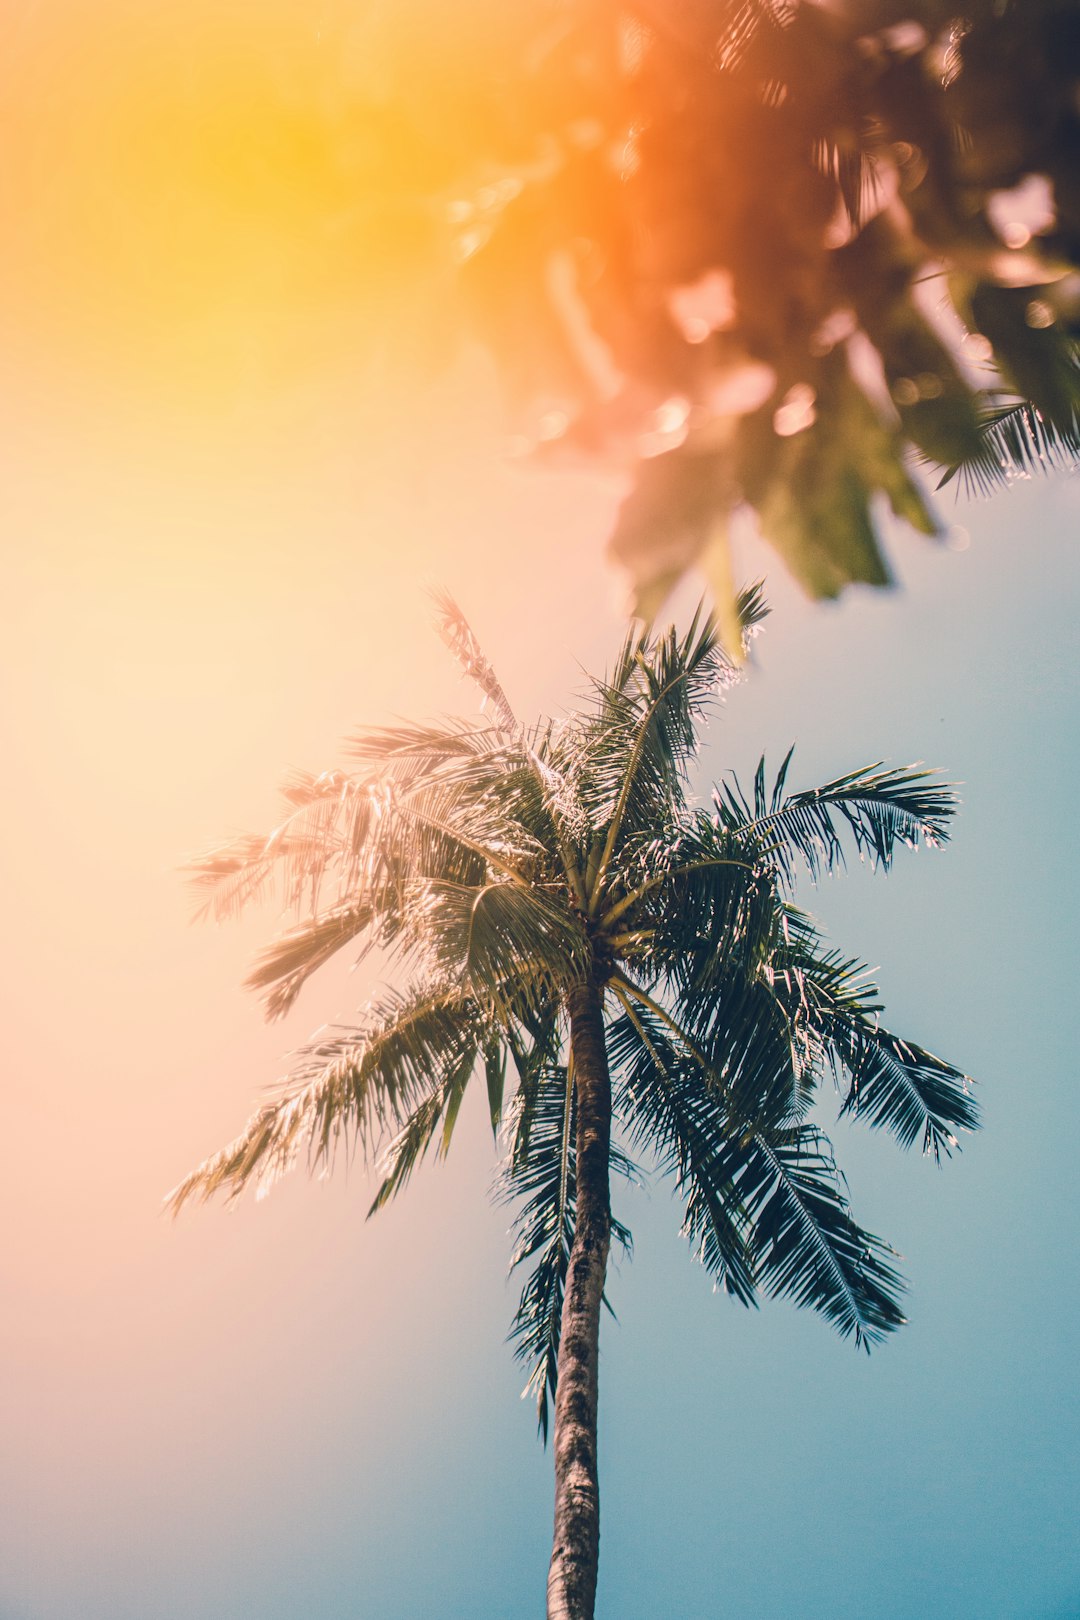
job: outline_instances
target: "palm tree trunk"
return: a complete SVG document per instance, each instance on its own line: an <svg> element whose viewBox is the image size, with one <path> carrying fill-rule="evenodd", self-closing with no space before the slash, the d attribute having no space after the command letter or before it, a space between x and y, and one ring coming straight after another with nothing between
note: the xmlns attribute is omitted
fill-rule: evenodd
<svg viewBox="0 0 1080 1620"><path fill-rule="evenodd" d="M577 1108L576 1135L576 1221L568 1265L559 1350L554 1436L555 1488L554 1538L548 1581L547 1620L593 1620L599 1549L599 1495L597 1461L597 1412L599 1324L610 1241L609 1153L611 1122L611 1087L605 1041L602 992L594 983L573 986L567 995Z"/></svg>

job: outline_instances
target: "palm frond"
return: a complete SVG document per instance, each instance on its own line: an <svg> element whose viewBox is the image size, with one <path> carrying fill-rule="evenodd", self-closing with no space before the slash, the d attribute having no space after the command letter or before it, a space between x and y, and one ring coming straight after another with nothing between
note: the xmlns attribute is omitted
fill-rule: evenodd
<svg viewBox="0 0 1080 1620"><path fill-rule="evenodd" d="M330 1169L338 1143L350 1140L369 1156L387 1128L400 1129L410 1114L431 1093L433 1077L439 1083L473 1065L488 1030L478 1006L461 989L420 987L409 994L389 994L372 1007L363 1026L334 1030L301 1050L296 1065L278 1088L278 1094L260 1108L234 1142L202 1164L167 1196L166 1205L174 1214L191 1198L202 1202L222 1190L231 1202L252 1180L264 1192L294 1165L301 1150L306 1148L309 1170Z"/></svg>
<svg viewBox="0 0 1080 1620"><path fill-rule="evenodd" d="M815 1099L822 1070L822 1043L812 1022L793 1013L778 990L773 975L764 968L748 972L738 962L719 966L706 993L700 985L682 991L676 1003L677 1016L708 1062L708 1083L722 1092L729 1121L743 1131L791 1123L805 1116Z"/></svg>
<svg viewBox="0 0 1080 1620"><path fill-rule="evenodd" d="M296 773L285 783L284 796L293 809L269 835L245 834L194 859L186 867L199 900L196 920L211 916L217 921L239 914L248 903L266 897L267 890L275 887L286 906L317 908L323 880L345 847L339 830L343 819L348 819L350 843L363 844L369 822L372 801L366 784L336 770L317 777Z"/></svg>
<svg viewBox="0 0 1080 1620"><path fill-rule="evenodd" d="M475 718L444 716L435 721L424 723L399 722L391 726L369 726L353 734L348 743L348 751L353 757L381 767L399 767L404 775L411 771L445 771L456 766L468 767L472 762L499 761L506 757L507 743L503 729L479 723Z"/></svg>
<svg viewBox="0 0 1080 1620"><path fill-rule="evenodd" d="M190 868L201 902L199 915L230 916L273 888L288 907L318 913L329 888L331 907L368 903L374 917L391 917L398 909L403 883L432 876L462 881L482 881L489 867L516 878L519 863L543 855L550 826L530 769L520 760L509 770L505 743L449 725L415 733L406 741L393 732L373 732L356 739L355 752L384 767L381 775L357 777L336 771L317 777L295 774L285 789L291 812L269 836L245 835L192 862Z"/></svg>
<svg viewBox="0 0 1080 1620"><path fill-rule="evenodd" d="M485 703L490 702L500 727L508 733L518 730L515 716L491 665L464 615L452 597L444 591L436 591L431 594L437 610L437 627L444 642L460 664L465 674L480 687Z"/></svg>
<svg viewBox="0 0 1080 1620"><path fill-rule="evenodd" d="M651 831L668 818L681 800L687 769L695 751L699 719L721 686L735 681L738 673L720 644L713 623L699 611L682 637L673 628L653 640L631 637L626 642L609 679L596 683L595 721L581 730L582 751L578 766L593 825L604 830L589 884L594 913L605 893L608 870L622 839ZM744 623L751 624L764 611L756 588L739 599Z"/></svg>
<svg viewBox="0 0 1080 1620"><path fill-rule="evenodd" d="M687 1195L684 1228L707 1267L727 1291L749 1305L760 1287L818 1311L841 1333L867 1346L903 1322L897 1302L902 1285L888 1258L891 1251L853 1221L827 1138L816 1127L803 1123L750 1129L729 1111L724 1093L647 1009L633 1008L624 997L625 1016L612 1027L611 1053L623 1072L617 1101L636 1142L660 1143L663 1168L673 1173L680 1191Z"/></svg>
<svg viewBox="0 0 1080 1620"><path fill-rule="evenodd" d="M524 1162L530 1151L530 1134L535 1115L534 1106L545 1076L561 1062L564 1042L560 1003L554 1002L535 1009L529 1001L524 1001L518 1011L517 1017L509 1020L505 1027L506 1047L517 1075L517 1088L512 1100L512 1113L508 1128L511 1156Z"/></svg>
<svg viewBox="0 0 1080 1620"><path fill-rule="evenodd" d="M970 1091L971 1080L950 1064L880 1026L880 995L866 965L826 948L812 921L788 905L784 907L783 945L775 952L770 969L771 990L805 1043L812 1045L820 1064L829 1063L846 1085L842 1112L866 1119L870 1125L887 1129L907 1148L921 1138L924 1151L939 1161L959 1146L955 1132L978 1128L978 1110Z"/></svg>
<svg viewBox="0 0 1080 1620"><path fill-rule="evenodd" d="M646 936L634 960L635 969L667 997L673 1022L708 1075L709 1084L723 1093L730 1118L750 1124L789 1122L805 1113L816 1085L817 1053L803 1026L774 991L772 963L783 942L784 911L775 874L764 862L733 858L734 852L747 853L731 835L702 814L686 827L674 848L672 869L631 908L630 921Z"/></svg>
<svg viewBox="0 0 1080 1620"><path fill-rule="evenodd" d="M376 771L380 780L389 780L399 798L427 786L445 794L450 791L475 814L480 805L496 807L507 817L530 827L537 819L538 792L533 761L535 738L521 731L511 740L501 728L451 718L428 724L371 727L354 734L349 743L350 753ZM547 833L547 818L540 817L538 831Z"/></svg>
<svg viewBox="0 0 1080 1620"><path fill-rule="evenodd" d="M583 966L587 952L586 934L565 906L559 906L540 887L527 887L501 879L479 884L429 883L417 901L413 930L423 938L426 959L438 975L466 984L474 996L506 1004L508 999L529 1000L537 1011L558 995L559 988Z"/></svg>
<svg viewBox="0 0 1080 1620"><path fill-rule="evenodd" d="M670 927L678 917L684 917L687 936L693 938L701 925L702 912L712 916L735 905L748 884L758 878L763 863L755 851L747 849L710 818L702 815L662 826L653 833L629 840L620 855L617 876L613 874L607 899L611 902L598 919L605 931L667 923Z"/></svg>
<svg viewBox="0 0 1080 1620"><path fill-rule="evenodd" d="M717 1144L724 1142L721 1105L715 1093L701 1083L700 1074L673 1045L669 1033L647 1009L635 1006L623 992L616 992L625 1012L609 1028L609 1047L618 1080L615 1097L616 1113L627 1122L635 1147L658 1153L661 1170L673 1176L678 1192L686 1198L683 1229L697 1256L723 1289L746 1306L756 1304L756 1285L746 1229L727 1171L717 1154Z"/></svg>
<svg viewBox="0 0 1080 1620"><path fill-rule="evenodd" d="M538 1429L546 1443L549 1425L549 1408L557 1383L557 1365L566 1274L574 1229L576 1182L573 1082L564 1065L544 1069L530 1099L528 1129L521 1132L527 1151L513 1150L499 1189L503 1200L523 1200L514 1220L515 1241L511 1259L511 1270L536 1260L522 1290L510 1331L517 1357L531 1366L524 1394L532 1394L536 1401Z"/></svg>
<svg viewBox="0 0 1080 1620"><path fill-rule="evenodd" d="M693 1024L682 1005L670 1024L621 995L626 1015L612 1031L612 1055L626 1071L620 1101L640 1139L660 1139L680 1190L688 1193L684 1226L708 1267L728 1291L749 1304L758 1285L816 1309L845 1335L867 1345L903 1321L897 1304L900 1282L887 1257L889 1251L852 1221L826 1137L798 1118L811 1100L826 1049L818 1031L787 1010L772 984L757 983L756 1000L743 990L740 1002L722 988L704 1000L713 1009ZM682 1019L691 1025L684 1040L673 1035Z"/></svg>
<svg viewBox="0 0 1080 1620"><path fill-rule="evenodd" d="M565 878L583 901L574 847L584 825L573 781L551 745L554 728L552 721L529 728L515 727L511 736L505 724L483 726L473 722L447 719L433 724L368 728L352 737L351 753L392 776L398 790L426 782L444 795L449 791L461 802L498 810L504 825L528 830L534 845L558 854Z"/></svg>
<svg viewBox="0 0 1080 1620"><path fill-rule="evenodd" d="M747 962L757 961L770 944L778 903L773 867L751 841L737 838L706 814L700 812L669 837L666 851L647 854L655 877L640 887L628 915L633 924L652 928L655 962L683 983L707 972L718 951L737 954ZM631 881L637 877L629 861Z"/></svg>
<svg viewBox="0 0 1080 1620"><path fill-rule="evenodd" d="M1074 472L1080 459L1080 412L1073 422L1052 422L1034 405L1025 400L990 407L980 416L978 440L971 455L965 460L949 467L936 485L939 490L957 480L966 494L987 496L1019 479L1057 471Z"/></svg>
<svg viewBox="0 0 1080 1620"><path fill-rule="evenodd" d="M978 1107L970 1093L971 1080L951 1064L881 1028L858 1029L833 1033L833 1041L840 1051L851 1082L841 1111L866 1119L870 1125L887 1129L907 1148L921 1139L923 1151L938 1160L960 1146L955 1131L976 1129L979 1122Z"/></svg>
<svg viewBox="0 0 1080 1620"><path fill-rule="evenodd" d="M756 1275L770 1295L789 1297L799 1306L810 1307L829 1320L843 1338L853 1334L857 1345L868 1348L905 1322L899 1304L904 1285L893 1265L894 1252L879 1239L861 1229L853 1220L829 1141L816 1127L801 1125L768 1138L761 1132L748 1141L732 1141L727 1145L732 1177L752 1225Z"/></svg>
<svg viewBox="0 0 1080 1620"><path fill-rule="evenodd" d="M283 934L261 953L245 982L246 987L267 992L265 999L267 1016L272 1019L282 1016L291 1008L308 978L345 946L368 930L373 920L371 905L347 905L310 919ZM366 947L358 952L357 960L362 958Z"/></svg>
<svg viewBox="0 0 1080 1620"><path fill-rule="evenodd" d="M681 910L668 928L656 926L649 943L654 962L665 967L663 984L670 997L669 1009L654 1000L623 971L613 980L635 999L656 1009L677 1042L699 1067L705 1082L722 1097L729 1124L743 1132L765 1126L777 1127L803 1117L813 1100L822 1068L820 1043L805 1020L793 1015L782 996L777 996L771 959L779 929L779 910L773 884L757 879L738 899L738 906L715 929L694 931Z"/></svg>
<svg viewBox="0 0 1080 1620"><path fill-rule="evenodd" d="M794 881L796 859L805 863L814 879L844 862L843 834L850 836L857 854L888 871L897 845L937 847L949 838L949 824L958 804L954 788L936 778L933 772L920 767L884 768L880 762L835 779L819 788L785 796L784 789L792 754L789 750L770 793L766 789L764 757L758 764L751 801L734 777L713 793L718 824L750 849L773 860L788 886Z"/></svg>
<svg viewBox="0 0 1080 1620"><path fill-rule="evenodd" d="M938 1159L959 1146L955 1132L977 1128L978 1115L967 1077L955 1067L880 1027L880 996L865 964L827 948L811 920L759 882L748 884L740 903L718 908L713 928L692 891L679 894L669 926L654 925L649 943L652 960L663 965L672 984L674 1019L708 1066L710 1083L723 1090L729 1117L746 1125L791 1123L805 1114L828 1067L846 1081L843 1111L890 1130L906 1148L922 1137L924 1149ZM724 888L727 871L693 873L697 886Z"/></svg>
<svg viewBox="0 0 1080 1620"><path fill-rule="evenodd" d="M507 1046L502 1042L495 1040L489 1040L484 1047L483 1055L489 1114L494 1136L497 1138L502 1116L507 1064Z"/></svg>
<svg viewBox="0 0 1080 1620"><path fill-rule="evenodd" d="M436 1150L439 1157L446 1157L464 1093L475 1066L478 1049L476 1043L464 1043L454 1060L448 1063L430 1092L409 1115L402 1128L387 1147L380 1162L382 1179L368 1211L369 1218L388 1203L403 1189L428 1150L441 1122L444 1128Z"/></svg>
<svg viewBox="0 0 1080 1620"><path fill-rule="evenodd" d="M415 878L455 881L482 881L492 870L516 882L525 883L524 868L544 855L543 845L524 827L510 819L501 803L489 796L468 796L457 793L454 784L429 779L401 793L386 784L380 806L383 823L372 850L389 870Z"/></svg>

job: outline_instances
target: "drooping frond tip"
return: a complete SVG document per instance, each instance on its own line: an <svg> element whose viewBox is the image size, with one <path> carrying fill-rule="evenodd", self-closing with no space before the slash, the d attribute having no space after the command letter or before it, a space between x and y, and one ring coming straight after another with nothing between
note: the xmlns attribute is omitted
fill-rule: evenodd
<svg viewBox="0 0 1080 1620"><path fill-rule="evenodd" d="M708 621L710 630L719 643L726 660L735 672L745 664L751 642L759 627L770 611L763 594L763 582L759 581L745 587L732 597L730 589L724 596L714 592L714 609Z"/></svg>
<svg viewBox="0 0 1080 1620"><path fill-rule="evenodd" d="M445 590L432 590L430 594L436 609L436 623L441 637L467 676L477 684L484 696L485 703L490 702L500 725L511 733L518 729L516 718L503 690L469 623L453 598Z"/></svg>
<svg viewBox="0 0 1080 1620"><path fill-rule="evenodd" d="M955 481L965 494L987 496L1017 480L1030 478L1033 473L1073 472L1080 460L1080 412L1070 421L1053 422L1028 401L1018 401L989 408L980 419L978 435L967 458L948 467L940 478L937 486L939 490Z"/></svg>
<svg viewBox="0 0 1080 1620"><path fill-rule="evenodd" d="M385 1137L404 1130L421 1104L434 1095L441 1099L434 1124L470 1075L489 1031L484 1014L471 997L458 987L420 984L404 992L388 992L370 1005L362 1024L329 1028L299 1050L290 1073L276 1086L274 1096L254 1113L242 1133L220 1152L202 1163L166 1197L165 1208L175 1215L187 1202L202 1202L221 1192L231 1202L253 1183L261 1196L305 1154L312 1173L331 1170L339 1147L372 1163Z"/></svg>
<svg viewBox="0 0 1080 1620"><path fill-rule="evenodd" d="M764 582L759 580L743 588L739 593L736 600L736 608L744 639L747 640L768 615L770 610L764 595Z"/></svg>
<svg viewBox="0 0 1080 1620"><path fill-rule="evenodd" d="M712 592L713 608L706 614L706 601L699 602L693 624L703 623L707 633L731 673L739 671L746 662L751 642L770 610L765 598L763 581L757 581L735 592L733 584L725 591L720 591L714 581ZM652 623L647 623L642 638L643 645L652 633Z"/></svg>
<svg viewBox="0 0 1080 1620"><path fill-rule="evenodd" d="M802 859L814 878L844 863L843 835L849 837L858 855L887 871L897 847L934 847L946 842L959 803L955 787L920 765L892 769L878 762L811 790L787 795L785 786L793 749L783 761L770 794L767 788L764 757L758 763L752 797L744 793L734 775L713 796L718 822L730 835L752 839L775 860L787 884L793 881L795 856Z"/></svg>
<svg viewBox="0 0 1080 1620"><path fill-rule="evenodd" d="M828 1138L816 1126L796 1120L735 1120L728 1105L734 1089L719 1075L704 1084L701 1064L675 1041L657 1013L623 996L624 1016L613 1026L612 1047L624 1075L619 1089L622 1106L632 1108L634 1141L659 1147L661 1167L673 1175L686 1204L684 1230L719 1285L745 1304L754 1304L759 1290L814 1309L844 1337L867 1349L901 1324L902 1279L892 1266L892 1250L855 1222Z"/></svg>

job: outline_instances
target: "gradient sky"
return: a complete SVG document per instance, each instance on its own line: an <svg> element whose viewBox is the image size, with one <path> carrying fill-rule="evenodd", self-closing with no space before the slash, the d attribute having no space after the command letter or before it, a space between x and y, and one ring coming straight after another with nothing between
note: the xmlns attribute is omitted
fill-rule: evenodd
<svg viewBox="0 0 1080 1620"><path fill-rule="evenodd" d="M517 1291L506 1284L507 1214L486 1199L495 1163L480 1097L469 1098L449 1163L425 1168L400 1203L366 1225L363 1175L289 1180L266 1201L160 1218L162 1194L241 1125L258 1093L312 1028L361 1001L369 985L338 971L311 985L286 1024L267 1028L239 981L274 917L193 929L179 865L210 840L271 823L288 766L332 766L351 726L474 704L429 624L423 584L444 583L465 607L520 712L557 708L611 655L622 625L600 542L619 491L614 479L505 469L495 454L497 412L487 368L468 360L425 391L370 364L373 307L350 302L331 195L244 168L278 126L267 84L284 51L297 99L337 82L310 42L307 7L260 6L256 72L242 5L139 8L122 0L14 0L0 22L9 145L0 190L2 648L4 1101L0 1357L0 1620L506 1620L542 1612L552 1481L505 1337ZM804 896L841 946L879 966L892 1024L978 1076L986 1128L943 1170L861 1130L836 1130L858 1217L905 1255L911 1324L868 1359L784 1304L742 1312L690 1262L666 1188L622 1200L638 1249L611 1281L619 1324L603 1324L601 1620L908 1620L1048 1620L1080 1615L1075 1197L1075 839L1080 487L1060 479L946 513L965 527L942 549L900 533L890 543L901 590L811 609L772 571L773 617L710 735L701 782L797 743L798 786L876 759L927 760L963 784L964 808L948 850L901 858L888 881L857 868ZM221 130L195 138L225 86L237 136L233 166L217 164ZM747 536L741 564L751 578L770 560Z"/></svg>

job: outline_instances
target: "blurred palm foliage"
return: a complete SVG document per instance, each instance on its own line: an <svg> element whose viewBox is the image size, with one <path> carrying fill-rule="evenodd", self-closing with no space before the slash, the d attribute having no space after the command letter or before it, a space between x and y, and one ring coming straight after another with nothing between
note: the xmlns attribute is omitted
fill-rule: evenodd
<svg viewBox="0 0 1080 1620"><path fill-rule="evenodd" d="M467 24L441 22L399 41L396 71L370 71L416 182L434 199L471 325L496 360L516 451L554 459L598 458L632 475L610 545L632 580L636 612L650 619L688 567L703 568L730 620L736 591L728 550L728 522L739 507L752 507L762 532L811 597L835 597L848 583L888 584L878 521L884 505L926 536L942 532L916 468L982 490L1080 455L1080 9L1070 0L924 0L627 0L567 4L531 0L512 8L473 8Z"/></svg>
<svg viewBox="0 0 1080 1620"><path fill-rule="evenodd" d="M728 651L738 653L728 522L747 510L810 596L836 596L849 582L888 583L879 530L886 506L927 536L941 529L925 492L941 481L980 490L1080 456L1080 6L1069 0L736 0L463 0L451 9L420 0L264 0L256 27L240 0L196 0L184 9L110 0L109 7L27 12L0 67L12 127L0 200L0 322L5 340L106 360L110 379L129 364L141 389L189 376L192 408L201 413L246 377L260 398L284 379L342 367L386 416L406 415L425 376L478 339L495 361L511 448L525 458L615 467L629 484L610 542L647 620L688 567L703 569L721 606Z"/></svg>

